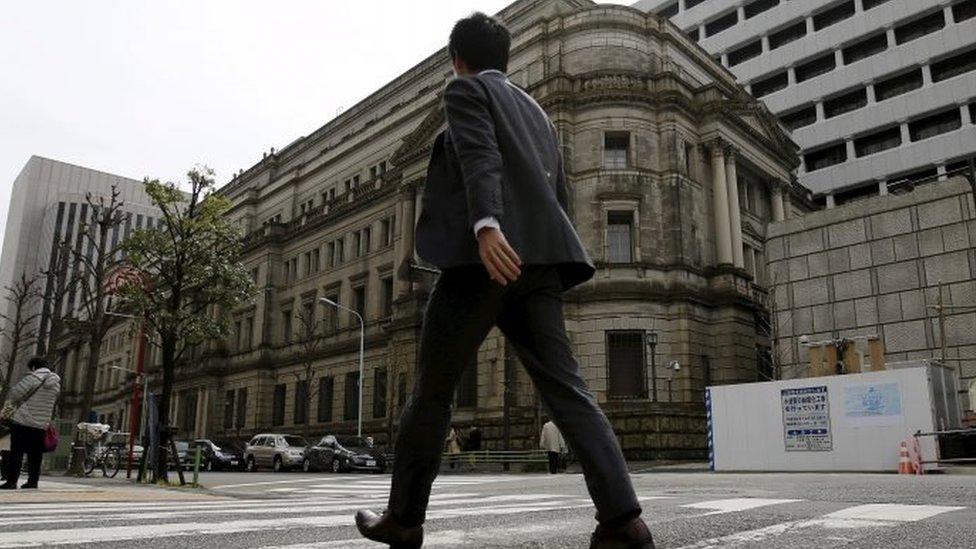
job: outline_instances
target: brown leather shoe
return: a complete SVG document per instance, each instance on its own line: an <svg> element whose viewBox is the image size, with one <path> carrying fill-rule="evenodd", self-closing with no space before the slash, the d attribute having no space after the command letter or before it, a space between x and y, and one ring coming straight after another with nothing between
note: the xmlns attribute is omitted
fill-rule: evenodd
<svg viewBox="0 0 976 549"><path fill-rule="evenodd" d="M641 518L637 517L622 526L614 528L609 528L598 525L591 537L590 549L655 549L652 536L647 526Z"/></svg>
<svg viewBox="0 0 976 549"><path fill-rule="evenodd" d="M365 538L379 542L389 544L392 549L420 549L423 542L423 526L405 527L396 523L392 516L387 513L381 516L369 510L359 510L356 515L356 522L358 530Z"/></svg>

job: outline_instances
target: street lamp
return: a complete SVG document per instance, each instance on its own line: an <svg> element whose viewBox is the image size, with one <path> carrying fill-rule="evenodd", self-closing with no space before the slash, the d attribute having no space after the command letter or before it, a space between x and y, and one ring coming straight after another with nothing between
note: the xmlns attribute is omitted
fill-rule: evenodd
<svg viewBox="0 0 976 549"><path fill-rule="evenodd" d="M362 395L364 376L364 321L362 316L356 311L350 308L344 306L326 297L322 297L318 299L324 303L331 306L348 311L356 316L360 325L360 339L359 362L358 397L357 437L362 438L362 410L363 404Z"/></svg>

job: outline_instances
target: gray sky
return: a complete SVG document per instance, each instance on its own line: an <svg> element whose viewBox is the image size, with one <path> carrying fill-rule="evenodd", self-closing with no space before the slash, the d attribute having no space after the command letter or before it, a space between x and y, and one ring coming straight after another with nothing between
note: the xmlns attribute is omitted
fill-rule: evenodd
<svg viewBox="0 0 976 549"><path fill-rule="evenodd" d="M269 147L279 148L317 128L446 44L452 23L475 9L493 14L510 4L510 0L379 0L365 1L325 0L85 0L26 0L4 3L0 24L0 232L5 226L12 182L32 154L43 156L137 179L149 176L178 181L192 165L203 162L216 170L218 183L225 183L233 171L253 165Z"/></svg>

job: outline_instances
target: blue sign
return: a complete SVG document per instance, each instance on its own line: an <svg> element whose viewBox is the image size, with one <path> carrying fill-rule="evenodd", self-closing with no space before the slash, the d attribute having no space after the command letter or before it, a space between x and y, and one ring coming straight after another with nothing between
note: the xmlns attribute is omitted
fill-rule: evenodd
<svg viewBox="0 0 976 549"><path fill-rule="evenodd" d="M896 424L902 421L902 403L899 383L895 382L850 385L844 388L844 417L852 425L872 426Z"/></svg>

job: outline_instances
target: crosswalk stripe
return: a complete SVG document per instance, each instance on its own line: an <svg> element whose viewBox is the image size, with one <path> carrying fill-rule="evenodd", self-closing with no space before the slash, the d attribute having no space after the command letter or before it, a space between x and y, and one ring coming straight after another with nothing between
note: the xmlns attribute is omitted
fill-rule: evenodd
<svg viewBox="0 0 976 549"><path fill-rule="evenodd" d="M783 522L765 527L708 539L684 546L678 549L713 549L742 546L769 540L776 537L806 529L817 528L844 529L849 530L859 528L882 527L894 526L899 523L919 521L952 511L965 509L965 507L950 507L923 505L870 504L845 508L816 518Z"/></svg>
<svg viewBox="0 0 976 549"><path fill-rule="evenodd" d="M726 499L708 501L683 505L681 506L687 508L712 510L713 511L700 516L705 516L744 511L766 506L775 505L800 501L795 499L774 499L752 498L732 498Z"/></svg>

